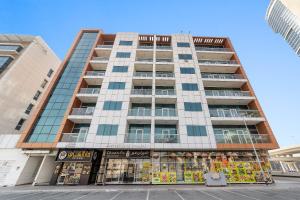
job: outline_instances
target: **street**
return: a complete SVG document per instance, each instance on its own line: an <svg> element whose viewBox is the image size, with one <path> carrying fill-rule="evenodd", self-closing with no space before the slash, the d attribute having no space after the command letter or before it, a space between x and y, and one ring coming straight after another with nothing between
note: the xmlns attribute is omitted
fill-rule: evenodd
<svg viewBox="0 0 300 200"><path fill-rule="evenodd" d="M147 186L143 185L120 185L98 186L91 185L89 186L40 186L36 187L30 186L18 186L14 187L0 188L0 200L237 200L241 199L264 200L300 200L300 178L275 177L276 183L268 186L264 185L250 184L252 185L232 185L225 187L208 187L196 185L164 185L159 186L155 185L151 185Z"/></svg>

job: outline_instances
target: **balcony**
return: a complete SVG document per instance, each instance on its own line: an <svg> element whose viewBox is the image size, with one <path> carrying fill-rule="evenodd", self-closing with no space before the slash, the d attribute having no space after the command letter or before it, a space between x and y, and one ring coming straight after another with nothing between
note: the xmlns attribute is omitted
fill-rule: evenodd
<svg viewBox="0 0 300 200"><path fill-rule="evenodd" d="M208 104L213 105L221 105L219 104L226 105L247 105L256 98L252 96L251 95L249 91L229 90L205 90L205 92Z"/></svg>
<svg viewBox="0 0 300 200"><path fill-rule="evenodd" d="M156 89L155 92L156 95L163 95L166 96L164 95L168 96L171 95L172 96L176 95L176 90L174 89Z"/></svg>
<svg viewBox="0 0 300 200"><path fill-rule="evenodd" d="M77 95L76 95L80 100L81 102L88 103L94 103L96 102L98 98L98 94L100 93L100 88L81 88Z"/></svg>
<svg viewBox="0 0 300 200"><path fill-rule="evenodd" d="M84 108L73 108L71 114L67 118L75 123L89 123L91 122L93 113L94 113L95 107L88 107Z"/></svg>
<svg viewBox="0 0 300 200"><path fill-rule="evenodd" d="M179 135L175 133L167 133L169 134L163 133L155 133L154 140L155 143L179 143Z"/></svg>
<svg viewBox="0 0 300 200"><path fill-rule="evenodd" d="M175 117L177 116L177 112L175 108L156 108L155 111L155 116L164 117Z"/></svg>
<svg viewBox="0 0 300 200"><path fill-rule="evenodd" d="M90 85L101 85L103 80L103 78L105 75L105 71L87 71L85 76L84 77L85 81Z"/></svg>
<svg viewBox="0 0 300 200"><path fill-rule="evenodd" d="M156 62L163 63L172 63L173 61L173 59L171 58L158 58L157 57Z"/></svg>
<svg viewBox="0 0 300 200"><path fill-rule="evenodd" d="M153 58L141 58L137 57L136 60L136 62L153 62Z"/></svg>
<svg viewBox="0 0 300 200"><path fill-rule="evenodd" d="M131 92L132 95L152 95L152 89L132 89Z"/></svg>
<svg viewBox="0 0 300 200"><path fill-rule="evenodd" d="M174 78L175 76L173 72L156 72L156 77L159 78Z"/></svg>
<svg viewBox="0 0 300 200"><path fill-rule="evenodd" d="M211 108L209 109L211 120L213 125L245 125L245 123L248 125L255 125L265 120L264 118L260 116L259 110L236 109L234 108L232 109L218 108Z"/></svg>
<svg viewBox="0 0 300 200"><path fill-rule="evenodd" d="M128 116L151 116L151 108L131 108L133 109L129 109Z"/></svg>
<svg viewBox="0 0 300 200"><path fill-rule="evenodd" d="M240 66L238 62L234 60L198 60L198 62L202 72L222 73L235 73L235 72Z"/></svg>
<svg viewBox="0 0 300 200"><path fill-rule="evenodd" d="M97 45L96 48L102 48L109 49L113 48L113 45Z"/></svg>
<svg viewBox="0 0 300 200"><path fill-rule="evenodd" d="M201 74L204 86L205 87L219 87L236 88L240 88L248 81L242 75L238 74L226 74L208 73L203 73Z"/></svg>
<svg viewBox="0 0 300 200"><path fill-rule="evenodd" d="M86 140L88 130L88 128L86 132L74 133L63 133L62 136L61 141L59 142L75 143L85 142Z"/></svg>
<svg viewBox="0 0 300 200"><path fill-rule="evenodd" d="M125 134L125 138L124 142L127 143L150 143L151 141L151 135L150 131L149 133L132 132Z"/></svg>
<svg viewBox="0 0 300 200"><path fill-rule="evenodd" d="M134 72L133 76L134 74L134 77L151 78L153 77L153 72L149 72L145 71L140 72L136 71L138 72Z"/></svg>
<svg viewBox="0 0 300 200"><path fill-rule="evenodd" d="M148 49L153 50L153 46L151 45L139 45L137 48L139 49L148 50Z"/></svg>
<svg viewBox="0 0 300 200"><path fill-rule="evenodd" d="M171 46L158 45L157 44L156 49L161 50L172 50L172 46Z"/></svg>
<svg viewBox="0 0 300 200"><path fill-rule="evenodd" d="M225 48L217 48L201 47L197 47L195 48L196 50L198 59L204 60L202 59L213 60L230 60L234 53L231 49Z"/></svg>

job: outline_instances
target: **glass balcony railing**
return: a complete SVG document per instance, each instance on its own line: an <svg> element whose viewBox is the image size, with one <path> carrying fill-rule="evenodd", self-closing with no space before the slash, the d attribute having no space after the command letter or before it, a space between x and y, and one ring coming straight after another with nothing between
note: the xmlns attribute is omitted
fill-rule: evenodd
<svg viewBox="0 0 300 200"><path fill-rule="evenodd" d="M170 134L160 133L155 133L155 135L154 139L155 143L179 143L179 136L178 134L168 133Z"/></svg>
<svg viewBox="0 0 300 200"><path fill-rule="evenodd" d="M171 58L158 58L157 57L156 62L173 62L173 59Z"/></svg>
<svg viewBox="0 0 300 200"><path fill-rule="evenodd" d="M95 107L88 107L86 108L73 108L71 114L72 115L93 115L93 114Z"/></svg>
<svg viewBox="0 0 300 200"><path fill-rule="evenodd" d="M138 95L152 95L152 89L132 89L131 92L131 94Z"/></svg>
<svg viewBox="0 0 300 200"><path fill-rule="evenodd" d="M86 132L74 133L63 133L62 135L61 142L77 142L75 143L81 142L85 142L86 140L87 135L88 131L88 130L87 128Z"/></svg>
<svg viewBox="0 0 300 200"><path fill-rule="evenodd" d="M96 48L112 48L114 46L112 45L97 45Z"/></svg>
<svg viewBox="0 0 300 200"><path fill-rule="evenodd" d="M175 89L156 89L155 92L156 95L175 95L176 93Z"/></svg>
<svg viewBox="0 0 300 200"><path fill-rule="evenodd" d="M156 46L156 49L167 50L172 50L172 46L158 46L160 45Z"/></svg>
<svg viewBox="0 0 300 200"><path fill-rule="evenodd" d="M140 45L136 48L141 49L153 49L153 46L147 45Z"/></svg>
<svg viewBox="0 0 300 200"><path fill-rule="evenodd" d="M100 92L100 88L81 88L78 94L99 94Z"/></svg>
<svg viewBox="0 0 300 200"><path fill-rule="evenodd" d="M205 90L206 97L207 96L232 96L245 97L249 97L251 96L249 91L244 91L228 90Z"/></svg>
<svg viewBox="0 0 300 200"><path fill-rule="evenodd" d="M151 116L151 108L132 108L134 109L129 109L128 116Z"/></svg>
<svg viewBox="0 0 300 200"><path fill-rule="evenodd" d="M174 73L172 72L156 72L156 77L165 78L173 78L174 77Z"/></svg>
<svg viewBox="0 0 300 200"><path fill-rule="evenodd" d="M150 135L152 134L150 133L146 133L134 132L130 132L125 135L125 143L150 143L151 139Z"/></svg>
<svg viewBox="0 0 300 200"><path fill-rule="evenodd" d="M137 77L153 77L153 73L151 72L134 72L134 76Z"/></svg>
<svg viewBox="0 0 300 200"><path fill-rule="evenodd" d="M231 60L226 61L228 60L198 60L198 63L201 64L216 65L214 64L221 65L234 65L238 64L237 61Z"/></svg>
<svg viewBox="0 0 300 200"><path fill-rule="evenodd" d="M87 71L86 74L88 76L104 76L105 75L105 71Z"/></svg>
<svg viewBox="0 0 300 200"><path fill-rule="evenodd" d="M177 112L176 109L172 108L156 108L155 111L155 116L171 117L177 116Z"/></svg>
<svg viewBox="0 0 300 200"><path fill-rule="evenodd" d="M195 47L196 51L219 51L226 52L230 52L232 51L228 48L216 48L202 47Z"/></svg>
<svg viewBox="0 0 300 200"><path fill-rule="evenodd" d="M251 144L251 139L254 144L265 143L270 143L270 140L269 135L265 134L249 134L247 130L243 131L239 130L239 131L232 129L214 129L214 130L216 141L219 144Z"/></svg>
<svg viewBox="0 0 300 200"><path fill-rule="evenodd" d="M93 57L92 60L97 61L108 61L109 59L109 57Z"/></svg>
<svg viewBox="0 0 300 200"><path fill-rule="evenodd" d="M201 74L202 78L213 79L244 79L242 75L238 74L213 74L207 73L203 73Z"/></svg>
<svg viewBox="0 0 300 200"><path fill-rule="evenodd" d="M259 114L258 110L248 110L230 109L209 109L210 115L212 117L217 117L234 118L255 118L260 117L260 112Z"/></svg>
<svg viewBox="0 0 300 200"><path fill-rule="evenodd" d="M138 58L137 56L136 61L141 62L153 62L153 58Z"/></svg>

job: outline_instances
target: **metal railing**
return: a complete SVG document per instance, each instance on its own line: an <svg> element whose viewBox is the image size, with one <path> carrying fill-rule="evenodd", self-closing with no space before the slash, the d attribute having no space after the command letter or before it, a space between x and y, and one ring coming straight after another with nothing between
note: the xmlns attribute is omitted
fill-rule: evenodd
<svg viewBox="0 0 300 200"><path fill-rule="evenodd" d="M140 95L152 95L152 89L132 89L131 92L131 94Z"/></svg>
<svg viewBox="0 0 300 200"><path fill-rule="evenodd" d="M156 49L168 50L172 50L172 46L156 46Z"/></svg>
<svg viewBox="0 0 300 200"><path fill-rule="evenodd" d="M171 58L156 58L156 62L173 62L173 59Z"/></svg>
<svg viewBox="0 0 300 200"><path fill-rule="evenodd" d="M153 58L138 58L137 56L136 61L141 62L153 62Z"/></svg>
<svg viewBox="0 0 300 200"><path fill-rule="evenodd" d="M161 133L155 133L154 140L155 143L179 143L179 135L177 134L171 133L167 134Z"/></svg>
<svg viewBox="0 0 300 200"><path fill-rule="evenodd" d="M206 97L207 96L230 96L247 97L251 96L249 91L244 91L228 90L205 90Z"/></svg>
<svg viewBox="0 0 300 200"><path fill-rule="evenodd" d="M100 92L100 88L81 88L78 94L99 94Z"/></svg>
<svg viewBox="0 0 300 200"><path fill-rule="evenodd" d="M172 116L170 117L177 116L177 112L176 109L172 108L156 108L155 111L155 116L163 116L165 117Z"/></svg>
<svg viewBox="0 0 300 200"><path fill-rule="evenodd" d="M153 49L153 46L148 45L150 46L144 45L140 45L136 48L141 49Z"/></svg>
<svg viewBox="0 0 300 200"><path fill-rule="evenodd" d="M244 79L242 75L238 74L213 74L207 73L203 73L201 74L202 78L215 79Z"/></svg>
<svg viewBox="0 0 300 200"><path fill-rule="evenodd" d="M220 129L218 132L222 131L224 133L217 133L217 135L215 130L214 129L215 133L216 142L220 144L251 144L251 139L254 144L263 143L270 143L270 140L269 135L265 134L250 134L246 133L242 134L234 133L226 133L226 130L224 130Z"/></svg>
<svg viewBox="0 0 300 200"><path fill-rule="evenodd" d="M216 51L229 52L233 52L228 48L216 48L202 47L195 47L196 51Z"/></svg>
<svg viewBox="0 0 300 200"><path fill-rule="evenodd" d="M105 71L87 71L86 74L88 76L104 76L105 75Z"/></svg>
<svg viewBox="0 0 300 200"><path fill-rule="evenodd" d="M130 132L125 135L125 141L123 142L128 143L150 143L151 139L151 133L144 133L134 132Z"/></svg>
<svg viewBox="0 0 300 200"><path fill-rule="evenodd" d="M172 77L170 78L174 77L174 73L172 72L156 72L156 77L162 77L166 78L165 77L169 78Z"/></svg>
<svg viewBox="0 0 300 200"><path fill-rule="evenodd" d="M228 60L198 60L198 63L201 64L207 64L212 65L216 64L221 65L234 65L238 64L237 61L231 60L226 61Z"/></svg>
<svg viewBox="0 0 300 200"><path fill-rule="evenodd" d="M153 72L134 72L134 76L137 77L153 77Z"/></svg>
<svg viewBox="0 0 300 200"><path fill-rule="evenodd" d="M112 45L97 45L96 48L112 48L114 46Z"/></svg>
<svg viewBox="0 0 300 200"><path fill-rule="evenodd" d="M176 90L174 89L156 89L155 92L156 95L175 95L176 94Z"/></svg>
<svg viewBox="0 0 300 200"><path fill-rule="evenodd" d="M250 118L255 118L260 117L260 114L258 110L246 110L234 109L212 108L214 109L209 109L210 115L212 117L219 117L232 118L237 117L237 118L241 117Z"/></svg>
<svg viewBox="0 0 300 200"><path fill-rule="evenodd" d="M129 109L128 116L151 116L151 108L132 108L134 109Z"/></svg>
<svg viewBox="0 0 300 200"><path fill-rule="evenodd" d="M85 142L86 140L88 130L88 128L86 132L74 133L63 133L60 142L77 142L75 143L81 142Z"/></svg>
<svg viewBox="0 0 300 200"><path fill-rule="evenodd" d="M108 61L109 59L109 57L93 57L92 60L99 61Z"/></svg>
<svg viewBox="0 0 300 200"><path fill-rule="evenodd" d="M72 115L93 115L93 114L95 107L88 107L86 108L73 108L71 114Z"/></svg>

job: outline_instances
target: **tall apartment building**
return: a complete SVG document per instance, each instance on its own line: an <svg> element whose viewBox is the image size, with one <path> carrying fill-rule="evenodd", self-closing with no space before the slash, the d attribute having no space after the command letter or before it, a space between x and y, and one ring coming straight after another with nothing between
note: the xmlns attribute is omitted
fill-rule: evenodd
<svg viewBox="0 0 300 200"><path fill-rule="evenodd" d="M27 35L0 34L0 41L0 122L0 185L13 185L20 181L18 178L29 157L23 154L20 149L15 148L20 136L26 125L28 120L34 111L48 85L60 63L59 59L43 40L42 37Z"/></svg>
<svg viewBox="0 0 300 200"><path fill-rule="evenodd" d="M298 0L271 0L266 14L266 19L274 31L274 32L278 33L283 37L299 56L300 56L300 1Z"/></svg>
<svg viewBox="0 0 300 200"><path fill-rule="evenodd" d="M28 163L31 169L37 171L34 184L48 183L53 184L126 184L130 183L157 184L203 184L203 172L224 172L228 182L237 183L262 182L262 172L269 169L267 149L277 149L278 145L270 127L229 38L217 37L203 37L184 34L162 35L130 33L105 34L100 30L82 30L78 35L63 63L55 76L54 81L38 108L36 116L31 119L17 145L33 158L40 159L39 163ZM251 143L253 142L260 161L260 166Z"/></svg>

